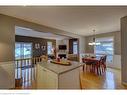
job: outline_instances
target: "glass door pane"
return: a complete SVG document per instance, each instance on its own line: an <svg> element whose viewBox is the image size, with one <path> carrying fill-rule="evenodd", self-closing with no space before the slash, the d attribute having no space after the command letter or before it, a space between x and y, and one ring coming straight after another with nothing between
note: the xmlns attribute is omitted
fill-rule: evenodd
<svg viewBox="0 0 127 95"><path fill-rule="evenodd" d="M114 44L113 37L108 37L106 38L97 38L96 40L101 43L101 44L94 47L94 53L99 54L106 54L107 56L107 61L108 63L112 63L113 61L114 48Z"/></svg>
<svg viewBox="0 0 127 95"><path fill-rule="evenodd" d="M15 46L15 59L21 59L21 44L20 43L16 43Z"/></svg>
<svg viewBox="0 0 127 95"><path fill-rule="evenodd" d="M15 44L15 59L20 59L31 58L32 56L32 43L29 43L19 42Z"/></svg>
<svg viewBox="0 0 127 95"><path fill-rule="evenodd" d="M32 44L30 43L24 43L24 58L31 58L32 56Z"/></svg>

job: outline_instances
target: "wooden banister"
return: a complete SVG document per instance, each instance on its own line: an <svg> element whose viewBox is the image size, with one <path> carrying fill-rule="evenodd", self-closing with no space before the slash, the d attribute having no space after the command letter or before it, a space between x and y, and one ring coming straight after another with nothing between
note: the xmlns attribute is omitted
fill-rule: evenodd
<svg viewBox="0 0 127 95"><path fill-rule="evenodd" d="M41 62L49 60L48 59L48 57L46 56L43 56L39 57L30 58L20 59L16 59L15 62L15 79L21 79L23 84L23 86L25 86L25 82L29 81L30 80L35 80L36 76L36 66L37 62Z"/></svg>

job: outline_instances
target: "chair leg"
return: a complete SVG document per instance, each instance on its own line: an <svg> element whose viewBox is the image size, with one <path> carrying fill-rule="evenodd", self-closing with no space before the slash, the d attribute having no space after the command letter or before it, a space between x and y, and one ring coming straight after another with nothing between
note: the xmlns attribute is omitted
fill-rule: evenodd
<svg viewBox="0 0 127 95"><path fill-rule="evenodd" d="M84 66L86 65L83 65L83 73L84 71Z"/></svg>
<svg viewBox="0 0 127 95"><path fill-rule="evenodd" d="M100 65L99 67L100 75L102 74Z"/></svg>
<svg viewBox="0 0 127 95"><path fill-rule="evenodd" d="M96 66L92 65L92 72L96 73L95 72L95 67Z"/></svg>
<svg viewBox="0 0 127 95"><path fill-rule="evenodd" d="M100 66L97 66L97 75L101 75L101 70Z"/></svg>
<svg viewBox="0 0 127 95"><path fill-rule="evenodd" d="M90 71L93 72L93 65L90 65Z"/></svg>
<svg viewBox="0 0 127 95"><path fill-rule="evenodd" d="M83 69L89 72L91 72L91 66L87 65L86 64L84 68L86 69Z"/></svg>
<svg viewBox="0 0 127 95"><path fill-rule="evenodd" d="M103 74L106 70L106 66L102 66L102 67L103 72L102 70Z"/></svg>
<svg viewBox="0 0 127 95"><path fill-rule="evenodd" d="M89 65L89 69L91 73L92 71L92 65Z"/></svg>
<svg viewBox="0 0 127 95"><path fill-rule="evenodd" d="M92 72L95 73L96 72L95 69L96 68L95 65L91 65L92 69Z"/></svg>
<svg viewBox="0 0 127 95"><path fill-rule="evenodd" d="M103 65L102 67L102 73L105 71Z"/></svg>
<svg viewBox="0 0 127 95"><path fill-rule="evenodd" d="M97 67L97 75L99 75L99 67Z"/></svg>
<svg viewBox="0 0 127 95"><path fill-rule="evenodd" d="M85 68L86 72L88 68L86 64Z"/></svg>

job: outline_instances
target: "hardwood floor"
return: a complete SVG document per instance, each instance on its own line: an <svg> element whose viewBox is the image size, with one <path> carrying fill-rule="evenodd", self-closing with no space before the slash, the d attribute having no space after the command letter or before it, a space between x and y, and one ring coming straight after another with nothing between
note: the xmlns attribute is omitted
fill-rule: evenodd
<svg viewBox="0 0 127 95"><path fill-rule="evenodd" d="M121 71L119 70L108 68L104 74L99 76L93 73L86 71L88 72L84 71L84 73L81 68L80 76L82 89L127 89L127 87L121 84ZM16 89L36 89L36 77L35 80L31 80L31 79L27 81L23 82L21 87L16 87ZM28 73L27 71L29 71L28 68L27 68L25 76L26 75L33 76L32 73L29 72L29 74L26 74Z"/></svg>
<svg viewBox="0 0 127 95"><path fill-rule="evenodd" d="M127 87L121 84L121 71L119 70L108 68L104 74L99 76L93 73L89 72L81 72L81 79L82 89L126 89Z"/></svg>

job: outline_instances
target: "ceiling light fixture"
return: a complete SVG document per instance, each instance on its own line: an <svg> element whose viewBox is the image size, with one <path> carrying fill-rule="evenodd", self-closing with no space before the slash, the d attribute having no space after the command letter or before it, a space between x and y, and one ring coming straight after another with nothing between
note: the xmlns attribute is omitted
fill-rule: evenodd
<svg viewBox="0 0 127 95"><path fill-rule="evenodd" d="M101 43L100 42L96 42L95 30L93 30L93 35L94 33L93 37L93 41L88 43L88 45L94 46L95 45L100 45Z"/></svg>

